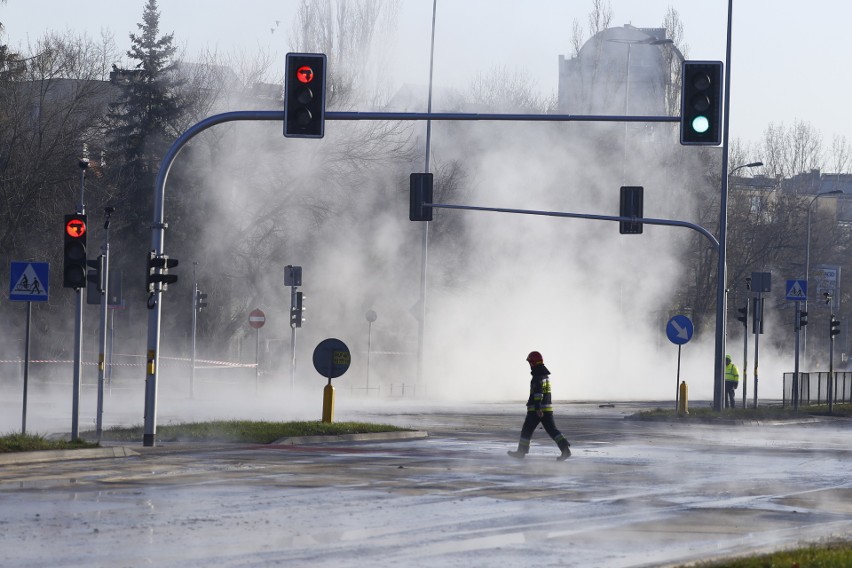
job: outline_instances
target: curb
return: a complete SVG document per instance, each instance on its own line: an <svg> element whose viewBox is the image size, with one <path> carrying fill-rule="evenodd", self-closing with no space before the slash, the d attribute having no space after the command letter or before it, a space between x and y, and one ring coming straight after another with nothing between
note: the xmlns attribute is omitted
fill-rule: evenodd
<svg viewBox="0 0 852 568"><path fill-rule="evenodd" d="M138 455L135 451L123 446L99 448L67 450L53 450L22 452L13 452L0 454L0 465L12 465L26 463L34 463L83 459L111 458L126 457Z"/></svg>
<svg viewBox="0 0 852 568"><path fill-rule="evenodd" d="M317 436L284 437L267 445L294 445L335 442L387 441L391 441L424 438L428 437L428 432L424 431L400 431L398 432L387 432L335 435Z"/></svg>

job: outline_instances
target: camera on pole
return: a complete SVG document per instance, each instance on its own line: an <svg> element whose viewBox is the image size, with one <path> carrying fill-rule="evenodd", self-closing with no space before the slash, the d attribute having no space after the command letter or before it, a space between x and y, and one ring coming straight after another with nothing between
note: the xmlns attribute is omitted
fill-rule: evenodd
<svg viewBox="0 0 852 568"><path fill-rule="evenodd" d="M307 138L320 138L324 136L326 60L326 54L288 53L286 56L284 133L284 137Z"/></svg>

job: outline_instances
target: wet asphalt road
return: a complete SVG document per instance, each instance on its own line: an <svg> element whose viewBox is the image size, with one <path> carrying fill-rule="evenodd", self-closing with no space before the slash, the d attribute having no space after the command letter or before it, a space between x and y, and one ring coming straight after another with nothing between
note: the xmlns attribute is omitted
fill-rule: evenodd
<svg viewBox="0 0 852 568"><path fill-rule="evenodd" d="M604 567L663 566L782 547L830 536L852 536L852 422L845 420L777 425L713 425L650 423L624 420L637 407L626 403L603 409L594 404L557 404L557 424L571 441L573 456L565 463L556 462L557 449L541 429L536 432L530 457L520 462L505 456L515 445L523 416L516 403L459 407L378 406L340 418L390 423L426 431L429 436L410 440L251 445L127 445L127 457L0 463L0 542L3 566L180 566L184 567L273 566L428 566L457 567L526 565Z"/></svg>

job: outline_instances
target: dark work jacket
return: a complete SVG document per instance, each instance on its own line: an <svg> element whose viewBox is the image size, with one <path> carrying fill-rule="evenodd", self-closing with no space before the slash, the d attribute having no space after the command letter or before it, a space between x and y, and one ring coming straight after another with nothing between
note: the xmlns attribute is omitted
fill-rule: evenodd
<svg viewBox="0 0 852 568"><path fill-rule="evenodd" d="M531 372L532 378L530 384L530 395L527 404L527 408L528 412L536 412L540 410L544 412L552 412L551 389L549 379L550 372L543 363L532 367Z"/></svg>

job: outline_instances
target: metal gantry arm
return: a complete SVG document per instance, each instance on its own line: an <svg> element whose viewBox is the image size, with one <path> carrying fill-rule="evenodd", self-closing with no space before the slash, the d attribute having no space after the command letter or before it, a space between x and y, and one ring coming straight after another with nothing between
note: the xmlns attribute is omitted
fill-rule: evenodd
<svg viewBox="0 0 852 568"><path fill-rule="evenodd" d="M326 112L326 120L354 121L363 120L406 121L505 121L528 122L634 122L677 123L681 118L677 116L627 116L605 115L537 114L422 113L411 112ZM285 112L281 111L234 111L215 115L198 122L183 133L172 145L161 160L154 188L154 204L151 231L151 250L157 255L162 255L166 225L164 221L164 202L165 186L171 166L183 147L195 136L216 125L237 121L277 121L283 123ZM147 339L144 423L143 446L154 446L156 436L158 373L162 291L161 287L156 287L148 302L149 313ZM560 213L555 216L648 222L650 224L687 226L702 233L713 241L719 251L719 241L708 232L698 226L678 221L627 218ZM467 208L463 206L440 205L446 208ZM532 214L546 215L550 212L528 212Z"/></svg>

